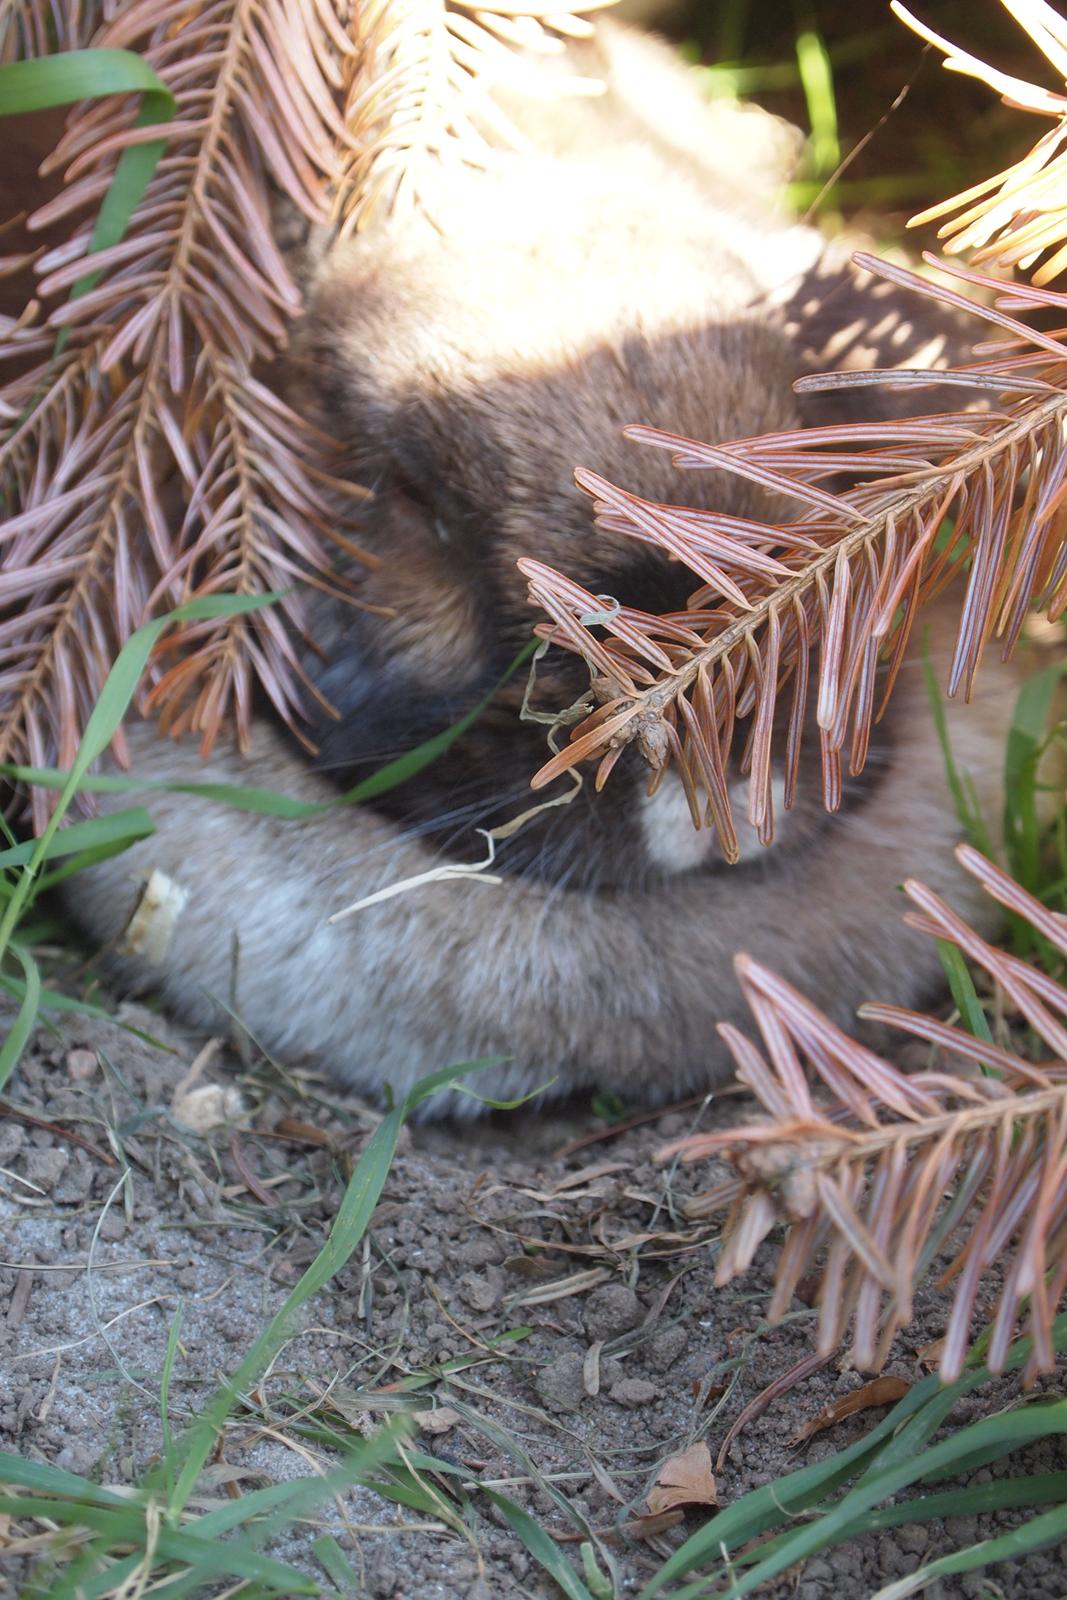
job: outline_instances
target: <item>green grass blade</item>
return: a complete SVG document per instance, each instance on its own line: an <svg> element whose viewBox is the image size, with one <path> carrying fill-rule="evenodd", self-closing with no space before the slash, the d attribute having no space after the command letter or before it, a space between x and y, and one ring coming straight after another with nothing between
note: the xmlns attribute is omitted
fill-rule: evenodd
<svg viewBox="0 0 1067 1600"><path fill-rule="evenodd" d="M105 1008L42 986L40 993L39 1007L41 1011L56 1011L85 1016L106 1020L154 1048L169 1054L177 1054L176 1049L145 1031L121 1020ZM26 995L26 984L6 974L0 976L0 989L20 1000Z"/></svg>
<svg viewBox="0 0 1067 1600"><path fill-rule="evenodd" d="M868 1522L871 1531L952 1516L974 1516L992 1511L1067 1501L1067 1470L1003 1478L962 1488L914 1497L874 1512Z"/></svg>
<svg viewBox="0 0 1067 1600"><path fill-rule="evenodd" d="M993 860L997 857L986 825L973 793L957 766L949 735L941 689L930 657L928 640L924 640L923 667L925 687L945 770L946 779L957 816L966 833L969 842Z"/></svg>
<svg viewBox="0 0 1067 1600"><path fill-rule="evenodd" d="M1066 669L1063 663L1057 663L1034 674L1023 684L1016 699L1005 751L1004 788L1004 834L1007 863L1012 874L1023 887L1033 892L1040 882L1042 828L1038 808L1038 766L1047 741L1055 693Z"/></svg>
<svg viewBox="0 0 1067 1600"><path fill-rule="evenodd" d="M640 1592L638 1600L652 1600L668 1584L709 1561L717 1561L765 1531L821 1504L850 1478L861 1472L860 1484L886 1467L910 1461L941 1426L957 1401L990 1378L988 1370L979 1363L988 1335L978 1341L966 1371L953 1385L943 1386L935 1373L915 1385L870 1432L850 1446L823 1461L799 1469L745 1495L711 1519L686 1540ZM1003 1370L1016 1370L1028 1360L1033 1342L1027 1337L1014 1341ZM1053 1329L1053 1345L1058 1351L1067 1347L1067 1316L1058 1316ZM671 1595L673 1600L686 1600L703 1592L704 1579Z"/></svg>
<svg viewBox="0 0 1067 1600"><path fill-rule="evenodd" d="M936 945L954 1002L968 1031L985 1042L992 1043L992 1035L976 991L971 973L959 948L947 941L938 939Z"/></svg>
<svg viewBox="0 0 1067 1600"><path fill-rule="evenodd" d="M914 1458L924 1449L928 1441L944 1424L959 1399L986 1380L987 1375L984 1369L966 1373L949 1386L938 1385L931 1398L894 1432L875 1458L865 1469L857 1483L861 1487L872 1478Z"/></svg>
<svg viewBox="0 0 1067 1600"><path fill-rule="evenodd" d="M293 1314L343 1266L363 1236L379 1198L394 1155L401 1127L409 1114L423 1100L464 1073L495 1062L464 1063L438 1071L417 1083L401 1106L385 1115L357 1162L327 1240L231 1377L220 1387L199 1418L174 1446L181 1469L167 1505L172 1524L184 1508L227 1416L238 1397L254 1383L285 1342Z"/></svg>
<svg viewBox="0 0 1067 1600"><path fill-rule="evenodd" d="M106 751L123 719L153 650L162 632L177 622L217 619L254 612L276 602L279 596L273 592L259 595L212 595L193 600L139 627L125 643L110 671L85 728L77 755L68 775L60 803L73 797L90 766Z"/></svg>
<svg viewBox="0 0 1067 1600"><path fill-rule="evenodd" d="M796 57L811 130L810 147L812 161L817 177L827 177L840 165L841 152L832 65L823 39L815 29L808 29L797 35L796 42Z"/></svg>
<svg viewBox="0 0 1067 1600"><path fill-rule="evenodd" d="M736 1600L843 1536L849 1536L861 1515L911 1484L953 1469L988 1444L998 1444L1002 1456L1035 1439L1067 1434L1067 1400L1045 1405L1025 1405L960 1429L948 1438L885 1469L870 1468L858 1484L822 1516L800 1528L723 1592L725 1600Z"/></svg>
<svg viewBox="0 0 1067 1600"><path fill-rule="evenodd" d="M117 844L123 847L155 832L151 817L145 807L132 807L103 816L71 824L50 840L45 850L36 857L42 861L53 860ZM37 853L37 840L28 840L0 852L0 869L28 865Z"/></svg>
<svg viewBox="0 0 1067 1600"><path fill-rule="evenodd" d="M362 783L326 802L314 803L300 801L279 792L251 786L210 783L182 783L113 774L90 774L79 784L79 792L100 794L159 793L183 794L245 812L295 821L310 819L342 805L357 803L369 793ZM23 766L8 763L0 768L2 775L31 786L53 789L61 789L69 779L69 770ZM402 775L395 782L405 781ZM385 792L380 787L374 793Z"/></svg>
<svg viewBox="0 0 1067 1600"><path fill-rule="evenodd" d="M117 1494L82 1477L46 1463L32 1460L0 1450L0 1483L13 1484L40 1494L74 1498L105 1506L124 1508L131 1506L130 1496Z"/></svg>
<svg viewBox="0 0 1067 1600"><path fill-rule="evenodd" d="M183 1303L179 1302L170 1323L160 1382L159 1404L163 1444L162 1455L163 1474L168 1497L173 1489L174 1461L173 1436L169 1414L169 1401L171 1381L179 1344L183 1312Z"/></svg>
<svg viewBox="0 0 1067 1600"><path fill-rule="evenodd" d="M533 655L540 641L531 639L516 655L501 678L481 702L454 724L410 751L390 762L340 798L338 804L352 803L358 800L369 799L394 788L418 774L448 750L483 714L499 691Z"/></svg>
<svg viewBox="0 0 1067 1600"><path fill-rule="evenodd" d="M32 1575L24 1600L63 1600L64 1595L70 1600L100 1600L121 1591L120 1586L141 1566L143 1557L139 1552L108 1562L102 1572L97 1552L92 1546L78 1556L65 1568L61 1585L59 1589L50 1581L46 1573L42 1575L48 1587L37 1586Z"/></svg>
<svg viewBox="0 0 1067 1600"><path fill-rule="evenodd" d="M548 1091L558 1080L558 1076L554 1076L532 1090L518 1097L508 1100L495 1099L486 1095L480 1094L470 1086L460 1082L455 1085L458 1092L469 1096L485 1107L498 1111L512 1111L537 1099Z"/></svg>
<svg viewBox="0 0 1067 1600"><path fill-rule="evenodd" d="M199 1538L215 1538L235 1527L257 1519L260 1531L268 1532L282 1521L304 1514L324 1499L365 1481L370 1473L395 1456L397 1443L410 1430L408 1420L401 1415L394 1417L369 1439L360 1439L357 1445L349 1448L342 1464L321 1475L284 1481L245 1494L200 1517L194 1525ZM267 1513L284 1511L284 1517L271 1519Z"/></svg>
<svg viewBox="0 0 1067 1600"><path fill-rule="evenodd" d="M1010 1477L934 1494L917 1495L875 1510L858 1519L831 1541L836 1545L856 1537L952 1516L974 1516L998 1510L1028 1507L1067 1501L1067 1471ZM733 1555L732 1560L739 1566L751 1564L778 1549L790 1534L786 1532L750 1551Z"/></svg>
<svg viewBox="0 0 1067 1600"><path fill-rule="evenodd" d="M64 860L61 865L50 871L42 874L36 883L36 891L33 897L34 902L68 878L103 860L123 853L137 840L133 837L87 850Z"/></svg>
<svg viewBox="0 0 1067 1600"><path fill-rule="evenodd" d="M571 1566L554 1540L528 1513L508 1497L496 1491L485 1488L482 1492L500 1511L532 1557L557 1583L569 1600L597 1600Z"/></svg>
<svg viewBox="0 0 1067 1600"><path fill-rule="evenodd" d="M354 1598L359 1593L362 1586L358 1574L348 1561L335 1537L331 1535L322 1535L311 1544L312 1552L339 1593Z"/></svg>
<svg viewBox="0 0 1067 1600"><path fill-rule="evenodd" d="M64 1527L96 1529L96 1539L84 1553L48 1591L49 1600L87 1600L93 1595L110 1593L117 1579L116 1567L109 1561L94 1583L89 1574L111 1551L133 1544L140 1552L128 1570L133 1572L142 1560L148 1537L144 1504L129 1500L99 1504L92 1496L99 1493L90 1482L74 1479L87 1496L57 1501L46 1496L0 1497L0 1507L10 1515L44 1517ZM228 1575L265 1584L268 1592L284 1596L317 1594L320 1588L311 1578L288 1565L258 1553L249 1537L220 1540L204 1517L188 1529L161 1528L155 1543L153 1568L178 1563L191 1567L189 1592L203 1591L204 1582ZM325 1477L274 1486L284 1492L290 1503L301 1502L300 1490L305 1489L302 1505L310 1505L337 1486ZM234 1522L253 1515L246 1498L233 1503Z"/></svg>
<svg viewBox="0 0 1067 1600"><path fill-rule="evenodd" d="M166 136L131 145L123 151L94 223L89 245L89 256L120 242L166 148ZM171 119L176 108L173 99L165 117L160 116L159 96L145 94L135 123L136 127L146 127ZM91 271L76 281L71 290L70 300L78 299L97 285L103 273Z"/></svg>
<svg viewBox="0 0 1067 1600"><path fill-rule="evenodd" d="M162 122L172 119L177 104L171 92L147 63L131 52L119 49L86 49L65 52L44 58L21 61L0 66L0 116L28 113L118 93L141 92L157 114L152 120Z"/></svg>
<svg viewBox="0 0 1067 1600"><path fill-rule="evenodd" d="M156 1561L187 1563L198 1574L202 1584L207 1580L225 1576L232 1576L264 1582L281 1596L318 1594L319 1586L305 1574L290 1566L258 1553L247 1539L208 1540L186 1530L160 1529L155 1550ZM94 1521L103 1524L104 1518L94 1510L84 1519L92 1526ZM112 1546L125 1543L125 1535L107 1533ZM144 1542L147 1533L142 1522L139 1538ZM66 1517L68 1523L79 1520ZM60 1600L58 1589L54 1600Z"/></svg>
<svg viewBox="0 0 1067 1600"><path fill-rule="evenodd" d="M442 1499L441 1495L432 1493L414 1473L404 1473L402 1468L393 1467L393 1476L389 1478L376 1477L366 1480L366 1486L383 1499L443 1523L458 1532L463 1530L463 1522L452 1506Z"/></svg>
<svg viewBox="0 0 1067 1600"><path fill-rule="evenodd" d="M11 943L10 950L22 967L25 977L22 1000L14 1021L5 1038L0 1053L0 1090L5 1086L19 1060L37 1021L41 1005L42 989L38 967L30 952L19 944Z"/></svg>
<svg viewBox="0 0 1067 1600"><path fill-rule="evenodd" d="M276 601L276 594L256 595L213 595L194 600L163 616L142 625L128 639L112 665L86 726L73 764L65 780L55 808L17 882L0 920L0 961L2 965L17 923L31 898L37 873L90 766L104 753L121 724L152 651L162 631L175 622L205 620L252 612Z"/></svg>
<svg viewBox="0 0 1067 1600"><path fill-rule="evenodd" d="M1010 1560L1067 1539L1067 1505L1061 1504L1003 1535L979 1543L930 1563L909 1576L878 1590L871 1600L903 1600L943 1576L972 1571L992 1563Z"/></svg>
<svg viewBox="0 0 1067 1600"><path fill-rule="evenodd" d="M487 1440L506 1459L510 1458L531 1481L537 1490L549 1498L563 1517L578 1529L584 1545L590 1547L587 1562L592 1563L594 1547L598 1550L611 1576L604 1579L609 1594L616 1594L621 1584L610 1551L599 1537L586 1516L539 1467L536 1461L521 1444L517 1436L481 1411L475 1411L454 1392L449 1391L448 1402L458 1413L473 1433ZM591 1600L602 1600L598 1589ZM591 1565L590 1570L597 1573L596 1567Z"/></svg>
<svg viewBox="0 0 1067 1600"><path fill-rule="evenodd" d="M173 93L145 61L134 53L119 49L87 49L0 65L0 116L15 115L117 94L141 93L141 107L135 124L139 127L162 125L173 120L178 106ZM120 242L165 148L166 136L127 147L121 155L95 221L89 244L90 255ZM90 271L73 286L72 300L85 293L99 280L100 273Z"/></svg>
<svg viewBox="0 0 1067 1600"><path fill-rule="evenodd" d="M859 1470L886 1439L892 1436L903 1423L942 1391L936 1373L913 1387L883 1420L863 1438L828 1459L798 1469L761 1488L751 1491L712 1517L674 1552L639 1594L638 1600L652 1600L664 1587L705 1562L733 1550L777 1524L814 1506Z"/></svg>
<svg viewBox="0 0 1067 1600"><path fill-rule="evenodd" d="M0 1495L0 1513L13 1518L32 1517L54 1522L61 1526L94 1528L100 1531L110 1545L144 1543L146 1530L143 1507L129 1504L117 1507L64 1499L56 1500L44 1495Z"/></svg>

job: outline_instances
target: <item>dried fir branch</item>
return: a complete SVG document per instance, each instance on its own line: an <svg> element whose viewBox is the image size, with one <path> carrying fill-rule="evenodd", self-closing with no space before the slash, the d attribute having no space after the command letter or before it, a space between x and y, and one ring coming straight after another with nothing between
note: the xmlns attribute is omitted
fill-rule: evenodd
<svg viewBox="0 0 1067 1600"><path fill-rule="evenodd" d="M883 1366L895 1334L911 1320L915 1285L937 1264L940 1284L955 1286L939 1364L945 1382L959 1375L973 1335L979 1286L996 1263L1004 1277L986 1355L991 1371L1001 1371L1021 1319L1034 1343L1026 1380L1054 1368L1051 1324L1067 1289L1067 1026L1067 991L1037 969L987 944L933 892L913 880L904 888L918 910L907 919L935 938L952 942L990 975L1052 1053L1041 1066L930 1017L888 1006L867 1006L862 1014L926 1040L958 1068L906 1074L843 1033L792 987L743 955L737 959L738 975L762 1036L762 1053L739 1029L723 1024L719 1030L734 1056L738 1076L759 1099L767 1119L677 1142L663 1156L682 1151L688 1160L724 1155L738 1176L717 1195L729 1208L715 1281L722 1285L746 1270L762 1240L779 1224L787 1224L769 1314L772 1322L784 1317L800 1280L819 1268L818 1349L828 1355L844 1342L851 1323L851 1360L865 1370ZM969 845L959 847L958 859L992 896L1028 921L1067 955L1067 919L1048 911ZM972 1075L959 1075L960 1062L972 1063Z"/></svg>
<svg viewBox="0 0 1067 1600"><path fill-rule="evenodd" d="M358 220L377 203L416 198L428 159L484 155L495 127L489 92L528 45L545 50L589 26L563 9L525 0L475 7L379 0L335 7L334 0L85 0L66 8L40 0L0 0L0 53L15 57L90 44L138 52L176 96L177 117L163 129L138 126L136 104L124 97L77 108L44 172L64 172L63 188L31 221L62 239L39 254L39 307L0 328L0 357L15 374L0 393L0 458L11 515L0 529L0 760L68 761L110 661L132 629L152 610L219 589L287 591L282 607L185 630L155 664L150 703L171 731L197 730L207 749L227 716L244 739L255 678L291 726L307 692L293 638L301 617L294 579L335 587L327 548L354 490L330 476L337 450L252 376L283 349L300 296L278 237L271 188L308 223L329 221L336 205ZM124 151L163 136L166 149L124 239L89 258L93 222ZM0 263L5 272L27 264L24 256Z"/></svg>
<svg viewBox="0 0 1067 1600"><path fill-rule="evenodd" d="M979 79L1000 95L1008 105L1056 120L1021 161L909 220L911 227L946 218L939 230L947 254L970 251L973 263L1028 270L1045 257L1031 277L1037 287L1053 281L1067 266L1067 96L1003 73L947 40L913 15L899 0L892 0L891 9L905 24L945 55L945 68ZM1004 6L1029 36L1059 76L1067 82L1067 20L1042 0L1001 0Z"/></svg>
<svg viewBox="0 0 1067 1600"><path fill-rule="evenodd" d="M711 446L639 426L626 431L646 446L670 450L679 468L736 473L802 508L795 520L763 525L725 514L647 502L584 470L576 477L594 500L598 526L657 546L690 567L700 582L684 612L657 617L590 593L540 562L520 560L532 601L550 615L536 631L587 660L598 706L573 727L568 744L533 779L537 788L579 761L596 759L598 787L631 741L660 773L671 764L684 783L695 825L714 825L727 860L739 853L727 778L732 755L750 775L748 817L765 842L773 836L772 760L781 755L787 808L795 796L809 697L809 651L826 805L837 808L844 774L862 770L873 723L892 688L919 607L968 566L961 624L948 692L969 694L981 657L994 636L1009 653L1033 604L1057 618L1067 607L1067 523L1062 505L1067 467L1061 432L1067 412L1067 342L1025 327L1002 306L1067 304L1051 292L1013 286L996 306L985 306L869 256L857 256L858 266L984 318L1008 335L989 359L951 372L895 371L834 374L800 381L805 391L878 382L909 386L953 383L964 397L989 396L991 411L809 429ZM1001 287L957 266L952 274L978 288ZM823 486L843 474L853 481L843 490Z"/></svg>
<svg viewBox="0 0 1067 1600"><path fill-rule="evenodd" d="M116 9L115 0L0 0L0 62L6 63L84 47L102 21Z"/></svg>
<svg viewBox="0 0 1067 1600"><path fill-rule="evenodd" d="M5 614L0 759L68 760L114 653L147 611L226 586L245 593L292 586L293 575L328 571L325 543L330 518L321 485L322 441L252 378L253 365L277 355L300 297L272 232L270 182L309 219L325 219L343 126L334 101L339 31L328 0L180 0L134 0L94 35L95 46L137 50L174 92L179 113L163 130L138 126L127 98L79 108L48 165L66 170L65 187L33 220L39 228L63 221L71 236L39 259L39 295L52 306L46 328L67 341L63 357L17 377L0 401L10 426L0 457L16 512L0 529L3 599L21 610ZM290 720L295 709L296 662L283 620L228 620L193 635L192 671L157 675L156 700L172 724L195 726L209 745L231 706L240 733L248 728L252 669ZM124 241L87 259L93 220L123 150L162 134L169 141ZM290 595L283 608L298 623L299 605ZM10 336L0 354L22 351Z"/></svg>
<svg viewBox="0 0 1067 1600"><path fill-rule="evenodd" d="M571 9L552 0L495 0L489 4L468 4L442 0L363 0L354 7L353 26L357 49L344 118L353 139L336 206L342 232L353 232L378 212L418 204L433 168L457 159L484 165L490 158L494 142L515 144L520 135L493 97L500 86L524 86L544 96L550 86L535 58L561 51L565 37L586 37L593 29L580 13L604 9L616 0L585 0ZM572 75L551 80L556 91L596 93L600 85Z"/></svg>

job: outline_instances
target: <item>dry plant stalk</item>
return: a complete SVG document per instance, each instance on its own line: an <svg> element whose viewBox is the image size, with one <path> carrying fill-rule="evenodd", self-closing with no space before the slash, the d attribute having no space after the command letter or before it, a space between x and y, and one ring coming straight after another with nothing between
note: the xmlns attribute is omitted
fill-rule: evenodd
<svg viewBox="0 0 1067 1600"><path fill-rule="evenodd" d="M990 975L1048 1048L1052 1059L1037 1065L932 1017L886 1005L864 1006L862 1014L926 1041L945 1057L970 1065L970 1076L941 1070L906 1074L841 1031L789 985L747 957L737 958L738 975L762 1036L764 1053L731 1024L719 1028L734 1057L738 1077L755 1093L769 1119L680 1141L662 1155L682 1150L688 1160L722 1154L733 1164L738 1181L721 1186L701 1209L729 1209L715 1281L723 1285L748 1267L759 1244L778 1223L788 1223L769 1312L772 1322L784 1316L800 1280L820 1262L818 1350L828 1356L842 1344L852 1321L851 1360L863 1370L882 1367L894 1335L911 1319L913 1286L935 1261L944 1261L939 1282L955 1286L939 1365L946 1382L959 1375L969 1346L979 1286L995 1262L1005 1275L986 1356L992 1371L1001 1370L1024 1310L1033 1345L1026 1380L1053 1369L1052 1323L1067 1283L1067 989L1025 962L991 946L924 885L910 880L904 887L915 907L906 920L932 937L950 942ZM1055 948L1067 956L1067 918L1050 912L971 846L960 846L958 859L992 897L1034 926ZM809 1072L824 1093L817 1099L808 1083Z"/></svg>
<svg viewBox="0 0 1067 1600"><path fill-rule="evenodd" d="M289 726L297 726L306 692L297 649L302 609L297 580L339 588L333 569L338 548L359 559L359 543L343 533L355 488L333 474L338 451L262 383L259 372L283 350L301 296L274 230L276 194L308 223L326 223L338 208L355 223L376 203L416 198L430 159L483 158L488 145L473 123L510 47L582 28L568 12L524 1L448 9L442 0L369 0L350 9L328 0L151 0L53 7L47 0L6 0L0 7L0 57L13 58L83 45L136 51L177 98L177 118L162 127L139 126L133 96L78 106L46 167L65 173L64 189L31 218L31 227L62 226L67 236L37 259L37 299L0 331L0 353L17 373L0 392L0 458L9 514L0 531L0 760L67 766L117 649L145 618L200 594L285 592L283 603L264 612L186 627L154 665L148 701L169 731L197 730L206 752L226 720L246 736L256 681ZM93 221L124 149L163 137L165 150L122 242L87 258ZM435 70L423 78L410 64L425 57ZM36 790L38 824L48 799Z"/></svg>

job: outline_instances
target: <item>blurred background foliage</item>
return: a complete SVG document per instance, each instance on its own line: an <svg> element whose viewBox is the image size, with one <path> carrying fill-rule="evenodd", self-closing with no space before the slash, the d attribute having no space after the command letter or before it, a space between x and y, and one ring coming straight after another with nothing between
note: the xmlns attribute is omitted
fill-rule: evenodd
<svg viewBox="0 0 1067 1600"><path fill-rule="evenodd" d="M655 0L623 0L623 14L672 38L686 58L705 70L708 93L751 99L805 130L808 139L791 197L800 212L812 206L824 228L844 219L883 241L898 236L909 216L1017 160L1047 124L1004 105L984 84L944 70L940 58L891 14L887 0ZM1048 64L997 0L912 0L912 9L933 28L1007 72L1052 86ZM848 165L831 183L842 162Z"/></svg>

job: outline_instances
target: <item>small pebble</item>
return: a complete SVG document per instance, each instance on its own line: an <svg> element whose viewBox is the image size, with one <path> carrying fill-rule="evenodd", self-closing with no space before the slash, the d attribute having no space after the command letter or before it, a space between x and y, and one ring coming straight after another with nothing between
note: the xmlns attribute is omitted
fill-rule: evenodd
<svg viewBox="0 0 1067 1600"><path fill-rule="evenodd" d="M489 1266L483 1274L471 1272L465 1273L460 1280L459 1293L466 1304L476 1311L484 1313L494 1309L502 1298L504 1286L504 1274L498 1266Z"/></svg>
<svg viewBox="0 0 1067 1600"><path fill-rule="evenodd" d="M664 1372L682 1355L688 1343L688 1336L685 1329L679 1324L664 1330L652 1339L646 1359L649 1366L658 1372Z"/></svg>
<svg viewBox="0 0 1067 1600"><path fill-rule="evenodd" d="M40 1149L31 1149L25 1154L24 1176L50 1193L58 1182L66 1168L70 1159L66 1150L55 1147Z"/></svg>
<svg viewBox="0 0 1067 1600"><path fill-rule="evenodd" d="M102 1217L98 1231L99 1238L111 1242L118 1241L126 1235L126 1221L121 1211L113 1207Z"/></svg>
<svg viewBox="0 0 1067 1600"><path fill-rule="evenodd" d="M537 1392L547 1407L577 1411L586 1397L583 1378L584 1357L576 1352L568 1352L558 1357L538 1373L536 1380Z"/></svg>
<svg viewBox="0 0 1067 1600"><path fill-rule="evenodd" d="M655 1400L658 1392L656 1386L647 1380L631 1378L621 1380L614 1384L610 1391L611 1398L618 1404L628 1407L638 1407L646 1405Z"/></svg>
<svg viewBox="0 0 1067 1600"><path fill-rule="evenodd" d="M607 1284L593 1291L586 1301L583 1312L585 1331L591 1341L608 1341L632 1330L642 1318L644 1309L638 1297L633 1290L622 1284Z"/></svg>
<svg viewBox="0 0 1067 1600"><path fill-rule="evenodd" d="M67 1052L65 1063L68 1076L73 1082L83 1082L94 1076L98 1072L99 1064L97 1053L93 1050L84 1048L74 1048Z"/></svg>

